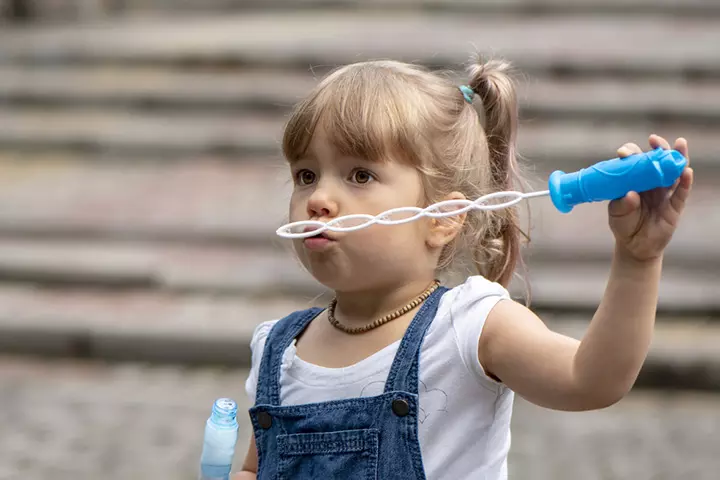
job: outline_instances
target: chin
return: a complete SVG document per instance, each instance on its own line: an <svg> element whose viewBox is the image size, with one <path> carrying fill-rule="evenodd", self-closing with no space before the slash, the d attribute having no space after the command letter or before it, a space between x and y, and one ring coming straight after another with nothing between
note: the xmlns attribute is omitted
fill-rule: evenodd
<svg viewBox="0 0 720 480"><path fill-rule="evenodd" d="M348 291L358 289L358 281L359 275L352 273L352 270L344 268L336 264L311 261L307 262L303 262L306 270L311 274L314 279L328 289L335 291Z"/></svg>
<svg viewBox="0 0 720 480"><path fill-rule="evenodd" d="M347 269L348 270L315 268L307 270L317 281L330 290L337 292L352 292L368 290L380 288L385 285L394 285L392 273L383 274L381 269L363 268L363 272Z"/></svg>
<svg viewBox="0 0 720 480"><path fill-rule="evenodd" d="M338 274L337 270L320 268L313 268L315 269L307 268L308 272L312 275L315 280L327 288L334 291L343 291L347 290L348 285L354 284L352 276Z"/></svg>
<svg viewBox="0 0 720 480"><path fill-rule="evenodd" d="M353 252L349 255L343 250L337 249L327 252L315 252L306 250L301 247L295 250L303 266L314 278L318 282L327 288L334 291L347 292L378 288L383 285L392 284L407 276L407 272L402 272L402 262L397 261L401 255L376 257L369 255L365 252Z"/></svg>

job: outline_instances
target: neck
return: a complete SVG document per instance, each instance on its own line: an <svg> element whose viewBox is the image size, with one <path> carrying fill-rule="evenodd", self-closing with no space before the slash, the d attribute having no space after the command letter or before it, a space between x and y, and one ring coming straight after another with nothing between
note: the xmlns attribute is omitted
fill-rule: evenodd
<svg viewBox="0 0 720 480"><path fill-rule="evenodd" d="M336 291L337 304L335 310L336 317L341 317L344 324L348 326L366 324L403 307L417 297L432 284L435 278L431 275L426 278L418 279L393 286L384 285L376 288L349 292Z"/></svg>

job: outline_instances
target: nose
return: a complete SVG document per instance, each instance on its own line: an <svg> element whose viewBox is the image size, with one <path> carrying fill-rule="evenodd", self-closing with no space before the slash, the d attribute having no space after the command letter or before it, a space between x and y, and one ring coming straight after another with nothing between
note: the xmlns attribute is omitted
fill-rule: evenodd
<svg viewBox="0 0 720 480"><path fill-rule="evenodd" d="M323 186L319 183L308 199L307 206L307 213L311 219L322 218L333 218L337 216L338 212L338 204L330 189L325 186Z"/></svg>

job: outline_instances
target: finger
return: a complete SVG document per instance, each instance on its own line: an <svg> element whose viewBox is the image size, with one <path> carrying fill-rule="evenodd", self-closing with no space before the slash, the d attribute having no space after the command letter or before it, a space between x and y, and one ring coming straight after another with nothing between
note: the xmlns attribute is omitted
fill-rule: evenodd
<svg viewBox="0 0 720 480"><path fill-rule="evenodd" d="M666 199L670 199L680 184L682 175L681 171L681 176L676 179L671 186L667 188L666 193Z"/></svg>
<svg viewBox="0 0 720 480"><path fill-rule="evenodd" d="M614 200L609 203L608 210L610 217L621 217L629 214L640 208L641 202L640 195L636 192L632 191L627 193L624 197Z"/></svg>
<svg viewBox="0 0 720 480"><path fill-rule="evenodd" d="M670 205L677 213L681 213L683 211L691 190L694 179L694 172L692 168L686 168L683 172L679 180L679 182L675 190L670 198Z"/></svg>
<svg viewBox="0 0 720 480"><path fill-rule="evenodd" d="M620 158L623 158L632 155L642 153L642 149L638 145L634 143L626 143L617 150L617 153Z"/></svg>
<svg viewBox="0 0 720 480"><path fill-rule="evenodd" d="M689 166L690 161L689 154L689 150L688 143L686 139L681 137L675 141L674 148L676 150L684 156L687 160Z"/></svg>
<svg viewBox="0 0 720 480"><path fill-rule="evenodd" d="M649 143L652 149L660 147L666 150L670 150L670 145L665 138L655 134L651 134L649 138Z"/></svg>

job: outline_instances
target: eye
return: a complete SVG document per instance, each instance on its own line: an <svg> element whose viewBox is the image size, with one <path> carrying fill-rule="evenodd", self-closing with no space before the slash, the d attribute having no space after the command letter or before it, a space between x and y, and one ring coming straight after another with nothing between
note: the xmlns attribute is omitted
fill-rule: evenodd
<svg viewBox="0 0 720 480"><path fill-rule="evenodd" d="M368 183L372 180L376 180L373 174L366 170L359 169L351 172L351 179L356 183L360 184L364 184Z"/></svg>
<svg viewBox="0 0 720 480"><path fill-rule="evenodd" d="M305 170L301 170L295 174L295 179L297 184L304 185L308 185L314 182L316 177L313 171L303 169Z"/></svg>

